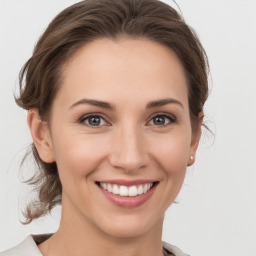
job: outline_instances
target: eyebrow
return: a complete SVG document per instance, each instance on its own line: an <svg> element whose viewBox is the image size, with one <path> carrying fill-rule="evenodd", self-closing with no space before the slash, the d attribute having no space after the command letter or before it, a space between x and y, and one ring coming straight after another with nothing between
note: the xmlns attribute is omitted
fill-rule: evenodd
<svg viewBox="0 0 256 256"><path fill-rule="evenodd" d="M82 105L87 104L103 108L113 110L116 108L111 104L110 104L107 102L91 99L83 98L85 99L82 99L72 105L71 105L70 109L75 107L79 105Z"/></svg>
<svg viewBox="0 0 256 256"><path fill-rule="evenodd" d="M154 101L149 102L146 107L147 109L150 108L158 107L163 106L169 104L176 104L183 108L184 110L184 107L181 102L175 99L171 98L165 98L167 99L162 99Z"/></svg>
<svg viewBox="0 0 256 256"><path fill-rule="evenodd" d="M75 107L79 105L82 105L87 104L103 108L111 110L113 110L115 109L114 105L110 104L110 103L98 100L92 99L84 98L76 102L72 105L71 105L70 109ZM167 99L162 99L149 102L146 106L147 109L149 109L164 106L168 104L176 104L183 108L184 110L184 107L181 102L175 99L171 98L165 98Z"/></svg>

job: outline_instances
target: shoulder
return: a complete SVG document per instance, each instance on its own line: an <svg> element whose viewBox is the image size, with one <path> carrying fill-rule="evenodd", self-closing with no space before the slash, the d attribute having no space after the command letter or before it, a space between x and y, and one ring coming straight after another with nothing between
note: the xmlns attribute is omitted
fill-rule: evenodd
<svg viewBox="0 0 256 256"><path fill-rule="evenodd" d="M18 256L16 255L23 256L43 256L38 248L37 244L44 242L45 240L49 238L52 234L42 234L38 235L29 235L21 242L17 245L5 251L1 252L0 251L0 256ZM163 247L168 253L173 255L176 256L190 256L184 253L178 248L177 247L165 242L162 242Z"/></svg>
<svg viewBox="0 0 256 256"><path fill-rule="evenodd" d="M0 256L18 256L16 255L23 256L42 256L42 255L37 245L38 244L41 242L42 242L48 238L52 234L31 235L33 234L29 235L21 242L17 245L5 251L1 252L0 251Z"/></svg>
<svg viewBox="0 0 256 256"><path fill-rule="evenodd" d="M186 254L183 252L177 247L166 242L162 242L163 248L172 255L177 256L188 256L190 255Z"/></svg>

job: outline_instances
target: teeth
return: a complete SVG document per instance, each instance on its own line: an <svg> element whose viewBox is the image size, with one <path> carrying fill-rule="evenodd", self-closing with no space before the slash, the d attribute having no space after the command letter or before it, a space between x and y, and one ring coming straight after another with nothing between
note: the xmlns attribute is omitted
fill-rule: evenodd
<svg viewBox="0 0 256 256"><path fill-rule="evenodd" d="M138 192L137 192L139 195L144 193L143 186L141 185L139 185L138 190Z"/></svg>
<svg viewBox="0 0 256 256"><path fill-rule="evenodd" d="M138 192L137 191L137 187L136 186L133 186L129 187L129 196L137 196Z"/></svg>
<svg viewBox="0 0 256 256"><path fill-rule="evenodd" d="M119 189L117 185L114 185L112 191L113 194L119 194Z"/></svg>
<svg viewBox="0 0 256 256"><path fill-rule="evenodd" d="M112 192L112 186L109 184L107 184L107 191Z"/></svg>
<svg viewBox="0 0 256 256"><path fill-rule="evenodd" d="M130 187L122 185L120 186L116 184L102 183L100 183L100 186L105 190L114 194L122 196L131 196L129 197L140 195L149 191L153 185L153 183L149 183L145 184L137 185L130 186Z"/></svg>
<svg viewBox="0 0 256 256"><path fill-rule="evenodd" d="M119 193L119 195L124 196L128 196L129 190L128 192L128 187L124 186L120 186ZM107 190L110 192L112 191Z"/></svg>

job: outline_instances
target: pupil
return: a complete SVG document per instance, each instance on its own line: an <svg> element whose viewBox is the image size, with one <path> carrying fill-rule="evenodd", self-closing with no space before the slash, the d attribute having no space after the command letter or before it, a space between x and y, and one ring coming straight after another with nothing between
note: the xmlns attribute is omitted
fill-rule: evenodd
<svg viewBox="0 0 256 256"><path fill-rule="evenodd" d="M163 116L157 116L159 117L155 117L154 120L154 124L159 125L163 125L165 122L165 117Z"/></svg>
<svg viewBox="0 0 256 256"><path fill-rule="evenodd" d="M89 124L93 126L99 125L100 123L100 118L98 117L93 117L89 118Z"/></svg>

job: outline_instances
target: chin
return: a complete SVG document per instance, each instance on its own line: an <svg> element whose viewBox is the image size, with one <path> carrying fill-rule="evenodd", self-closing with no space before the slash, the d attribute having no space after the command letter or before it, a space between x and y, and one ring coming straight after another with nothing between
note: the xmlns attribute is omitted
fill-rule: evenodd
<svg viewBox="0 0 256 256"><path fill-rule="evenodd" d="M99 223L97 224L102 224L100 228L100 226L97 226L105 233L113 237L120 238L129 238L138 237L146 234L149 233L157 228L161 229L163 220L163 216L161 219L153 219L149 217L143 216L135 216L127 215L129 216L122 215L124 216L119 216L115 218L114 219L114 216L112 221L108 221L104 223Z"/></svg>

